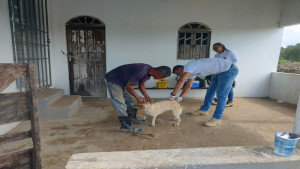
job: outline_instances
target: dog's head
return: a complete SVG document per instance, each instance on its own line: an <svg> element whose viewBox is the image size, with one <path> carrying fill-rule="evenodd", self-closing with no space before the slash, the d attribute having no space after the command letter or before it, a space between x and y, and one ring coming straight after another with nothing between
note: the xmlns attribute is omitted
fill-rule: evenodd
<svg viewBox="0 0 300 169"><path fill-rule="evenodd" d="M143 104L138 104L138 108L143 110L148 109L151 107L151 103L148 102Z"/></svg>

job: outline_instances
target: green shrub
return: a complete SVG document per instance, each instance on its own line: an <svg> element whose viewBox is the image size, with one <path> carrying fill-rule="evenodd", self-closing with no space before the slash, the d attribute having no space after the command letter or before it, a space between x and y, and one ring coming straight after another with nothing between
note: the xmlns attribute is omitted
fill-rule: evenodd
<svg viewBox="0 0 300 169"><path fill-rule="evenodd" d="M289 63L290 61L280 58L279 59L278 65L279 63L279 65L282 64Z"/></svg>
<svg viewBox="0 0 300 169"><path fill-rule="evenodd" d="M297 45L290 45L285 48L281 48L279 62L279 64L283 64L285 62L284 60L292 62L300 62L300 43L295 44Z"/></svg>

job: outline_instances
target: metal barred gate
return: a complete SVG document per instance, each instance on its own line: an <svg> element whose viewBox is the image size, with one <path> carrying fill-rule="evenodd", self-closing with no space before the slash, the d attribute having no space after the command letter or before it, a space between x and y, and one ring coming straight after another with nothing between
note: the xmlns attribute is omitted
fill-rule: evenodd
<svg viewBox="0 0 300 169"><path fill-rule="evenodd" d="M12 40L14 60L14 63L32 63L36 66L36 71L37 87L42 88L47 87L52 85L51 77L50 54L49 45L50 41L49 38L48 25L47 4L47 0L8 0L9 8ZM20 79L16 82L19 89L25 88L25 84L24 79Z"/></svg>
<svg viewBox="0 0 300 169"><path fill-rule="evenodd" d="M106 71L105 41L105 28L104 23L97 19L92 17L86 16L82 16L71 19L66 26L67 38L67 42L69 70L70 93L74 95L89 96L102 97L106 97L106 86L104 78Z"/></svg>

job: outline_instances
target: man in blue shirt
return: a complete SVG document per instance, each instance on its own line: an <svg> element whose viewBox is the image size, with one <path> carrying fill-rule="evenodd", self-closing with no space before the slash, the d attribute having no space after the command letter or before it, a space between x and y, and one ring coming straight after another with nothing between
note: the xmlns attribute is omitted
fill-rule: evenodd
<svg viewBox="0 0 300 169"><path fill-rule="evenodd" d="M173 73L180 77L176 84L174 89L169 96L170 100L174 100L177 92L182 88L186 80L188 80L180 95L177 99L179 103L185 95L189 92L194 80L195 76L203 76L214 75L212 78L211 84L209 87L205 96L204 104L200 108L200 109L190 114L197 115L208 115L208 111L212 103L215 93L217 93L218 102L213 116L207 123L203 124L210 127L215 126L221 123L222 115L225 109L226 101L228 95L232 87L233 82L238 73L238 68L230 61L225 59L217 58L204 58L206 59L201 59L193 61L188 62L185 66L178 65L173 68Z"/></svg>
<svg viewBox="0 0 300 169"><path fill-rule="evenodd" d="M154 68L149 65L140 63L130 64L120 66L116 68L105 74L105 79L106 77L108 91L110 95L112 103L120 121L121 125L120 131L130 133L141 133L145 130L132 127L132 123L141 124L146 124L146 120L137 120L136 117L137 110L133 102L135 98L139 104L148 102L152 103L152 99L149 96L146 90L145 86L145 82L150 79L151 75L155 79L159 79L164 78L170 76L171 72L170 68L166 66L162 66ZM144 97L139 96L133 89L138 86L140 91Z"/></svg>

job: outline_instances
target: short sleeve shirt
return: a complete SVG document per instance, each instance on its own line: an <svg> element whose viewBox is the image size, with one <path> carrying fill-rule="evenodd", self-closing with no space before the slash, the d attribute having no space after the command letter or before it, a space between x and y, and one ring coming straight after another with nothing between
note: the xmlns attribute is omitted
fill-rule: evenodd
<svg viewBox="0 0 300 169"><path fill-rule="evenodd" d="M135 64L128 64L120 66L116 68L105 74L105 76L106 80L112 83L116 84L120 86L125 87L128 82L130 82L137 86L150 79L151 76L148 74L149 70L151 67L150 65L141 63L137 63Z"/></svg>
<svg viewBox="0 0 300 169"><path fill-rule="evenodd" d="M193 61L188 62L184 67L184 71L182 72L188 72L192 74L189 76L189 80L190 79L196 78L196 76L205 76L217 74L224 72L230 69L231 65L232 65L231 61L225 59L215 58L203 58L205 59L201 59Z"/></svg>

